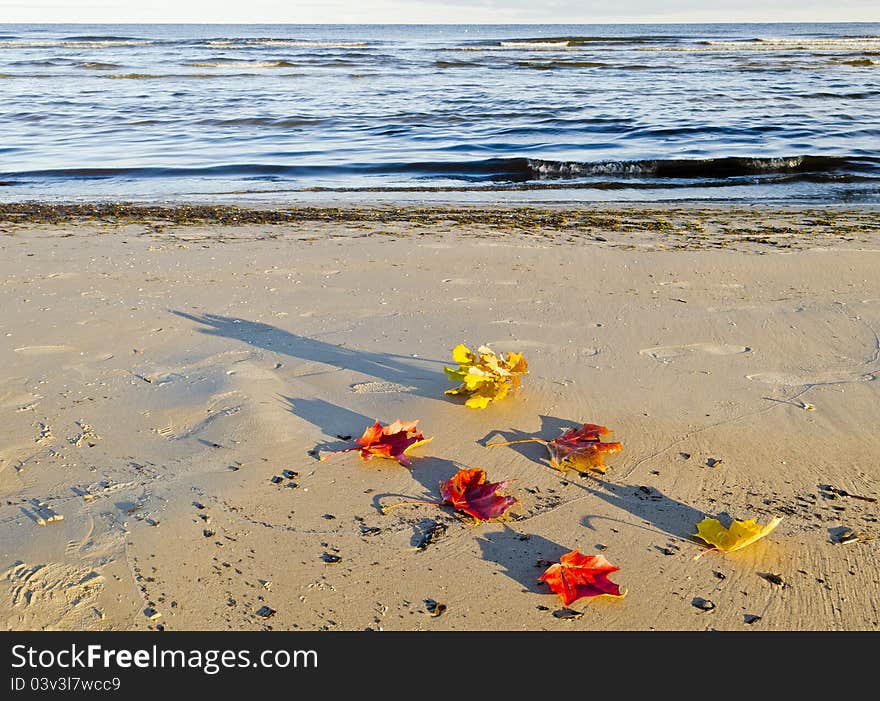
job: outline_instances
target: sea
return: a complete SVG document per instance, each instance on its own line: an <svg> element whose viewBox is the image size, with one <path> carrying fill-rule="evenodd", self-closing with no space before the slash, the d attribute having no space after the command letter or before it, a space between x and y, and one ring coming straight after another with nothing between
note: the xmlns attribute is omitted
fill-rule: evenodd
<svg viewBox="0 0 880 701"><path fill-rule="evenodd" d="M357 200L482 202L699 201L850 204L880 203L880 23L844 24L436 25L0 25L0 201L100 201L278 203Z"/></svg>

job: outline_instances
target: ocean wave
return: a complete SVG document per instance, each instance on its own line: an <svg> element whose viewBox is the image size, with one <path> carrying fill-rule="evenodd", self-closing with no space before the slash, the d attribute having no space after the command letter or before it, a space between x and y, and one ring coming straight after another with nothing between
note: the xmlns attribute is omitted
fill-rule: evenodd
<svg viewBox="0 0 880 701"><path fill-rule="evenodd" d="M207 68L282 68L295 67L299 64L284 60L266 60L262 61L256 60L252 61L236 59L219 59L215 60L193 62L188 64L189 66Z"/></svg>
<svg viewBox="0 0 880 701"><path fill-rule="evenodd" d="M57 76L56 74L42 73L16 73L12 74L8 73L0 73L0 77L4 78L29 79L51 79Z"/></svg>
<svg viewBox="0 0 880 701"><path fill-rule="evenodd" d="M585 46L596 44L640 44L661 42L666 43L672 43L680 41L681 37L673 35L616 36L580 36L575 35L571 36L508 39L500 41L501 47L515 48Z"/></svg>
<svg viewBox="0 0 880 701"><path fill-rule="evenodd" d="M678 39L670 37L604 37L600 38L576 37L566 38L528 39L516 40L480 41L451 46L437 47L436 51L455 51L478 52L496 51L501 52L524 51L548 51L567 52L594 48L601 49L638 47L648 44L669 44L669 49L679 43Z"/></svg>
<svg viewBox="0 0 880 701"><path fill-rule="evenodd" d="M528 160L528 166L537 178L572 178L602 175L630 176L661 178L722 178L769 174L817 173L837 171L879 171L880 160L830 156L796 156L792 157L730 157L703 159L679 159L593 162L584 163L537 160Z"/></svg>
<svg viewBox="0 0 880 701"><path fill-rule="evenodd" d="M178 38L174 39L102 36L84 36L47 39L21 38L10 38L0 39L0 49L28 49L51 48L82 49L96 49L133 46L174 45L207 46L226 48L276 47L297 48L359 48L371 46L367 41L330 41L287 39L267 37L257 38L242 37L205 39L193 38Z"/></svg>
<svg viewBox="0 0 880 701"><path fill-rule="evenodd" d="M195 124L201 125L223 127L254 126L276 128L292 128L306 126L315 126L323 123L327 120L320 118L298 117L241 117L228 119L216 118L208 118L196 121Z"/></svg>
<svg viewBox="0 0 880 701"><path fill-rule="evenodd" d="M805 46L813 48L827 47L834 48L866 45L875 47L880 45L880 37L875 36L847 37L770 37L739 41L707 40L706 44L714 46L734 46L741 47L745 46L778 47L800 47Z"/></svg>
<svg viewBox="0 0 880 701"><path fill-rule="evenodd" d="M639 47L640 51L703 52L777 52L786 51L790 52L801 51L807 52L850 51L880 50L880 37L842 38L791 38L767 38L735 41L725 40L704 40L691 45L658 47Z"/></svg>
<svg viewBox="0 0 880 701"><path fill-rule="evenodd" d="M834 59L834 63L859 67L863 67L880 65L880 61L871 59L866 57L861 58L845 59Z"/></svg>
<svg viewBox="0 0 880 701"><path fill-rule="evenodd" d="M792 93L793 97L809 99L828 99L841 100L870 99L880 96L880 90L869 90L871 91L847 92L818 92Z"/></svg>
<svg viewBox="0 0 880 701"><path fill-rule="evenodd" d="M85 61L77 64L79 67L91 70L109 70L121 68L121 65L113 63L90 61Z"/></svg>
<svg viewBox="0 0 880 701"><path fill-rule="evenodd" d="M127 41L146 42L152 40L141 37L137 37L112 35L75 35L61 38L62 41Z"/></svg>
<svg viewBox="0 0 880 701"><path fill-rule="evenodd" d="M138 73L133 73L103 75L102 77L114 80L150 80L173 79L213 79L218 80L227 79L235 77L244 77L258 75L253 73L188 73Z"/></svg>
<svg viewBox="0 0 880 701"><path fill-rule="evenodd" d="M92 61L83 61L67 58L56 57L52 58L12 61L7 64L10 66L30 66L53 67L66 67L73 66L93 70L100 70L120 68L120 64L106 62Z"/></svg>
<svg viewBox="0 0 880 701"><path fill-rule="evenodd" d="M179 167L76 168L0 173L0 178L62 178L95 179L119 177L132 178L195 177L275 177L302 178L333 175L409 175L424 179L438 178L469 181L520 182L568 180L589 181L599 179L605 182L633 180L700 181L722 183L726 179L747 176L773 176L781 180L810 179L818 181L854 179L880 180L880 158L864 158L833 156L796 156L792 157L729 157L723 158L579 162L521 158L495 158L473 161L396 162L390 163L354 163L339 165L260 163L222 164L204 167Z"/></svg>
<svg viewBox="0 0 880 701"><path fill-rule="evenodd" d="M434 66L438 68L474 67L483 65L478 61L467 61L445 60L438 60L434 62Z"/></svg>
<svg viewBox="0 0 880 701"><path fill-rule="evenodd" d="M499 46L506 48L541 49L551 49L564 48L570 46L569 41L565 40L557 41L535 41L503 41L499 43Z"/></svg>
<svg viewBox="0 0 880 701"><path fill-rule="evenodd" d="M156 40L138 39L88 40L46 40L17 39L13 40L0 40L0 49L24 49L47 48L88 49L97 49L127 46L146 46L158 43Z"/></svg>
<svg viewBox="0 0 880 701"><path fill-rule="evenodd" d="M548 70L572 68L589 68L606 67L612 65L605 62L591 61L567 61L563 60L551 61L527 61L516 61L516 65L520 67L537 70Z"/></svg>
<svg viewBox="0 0 880 701"><path fill-rule="evenodd" d="M353 48L369 46L369 42L363 41L318 41L270 38L219 38L206 40L202 42L209 46L229 48L250 47L256 46L300 48Z"/></svg>
<svg viewBox="0 0 880 701"><path fill-rule="evenodd" d="M23 60L8 62L8 66L63 66L71 64L71 59L61 58L50 58L46 59Z"/></svg>
<svg viewBox="0 0 880 701"><path fill-rule="evenodd" d="M478 60L472 61L460 60L436 60L433 65L438 68L452 68L479 67L483 66L491 68L520 68L532 70L554 70L594 68L611 68L621 70L647 70L663 68L668 68L668 66L659 64L652 65L631 63L614 63L603 61L571 60L562 58L553 60L533 57L532 58L513 61L509 64L496 62L490 63Z"/></svg>

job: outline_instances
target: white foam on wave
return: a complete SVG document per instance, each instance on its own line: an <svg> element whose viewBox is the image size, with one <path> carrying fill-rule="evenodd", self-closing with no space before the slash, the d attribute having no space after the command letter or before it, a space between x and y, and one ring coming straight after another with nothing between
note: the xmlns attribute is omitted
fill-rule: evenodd
<svg viewBox="0 0 880 701"><path fill-rule="evenodd" d="M832 37L824 38L774 37L742 42L720 41L707 41L707 45L731 47L790 47L827 48L831 49L873 47L880 46L880 37Z"/></svg>
<svg viewBox="0 0 880 701"><path fill-rule="evenodd" d="M648 175L654 173L657 167L654 161L639 161L635 162L621 161L613 161L593 163L561 162L534 160L529 160L529 167L540 177L573 177L587 175Z"/></svg>
<svg viewBox="0 0 880 701"><path fill-rule="evenodd" d="M311 48L350 48L365 47L369 45L368 42L360 41L343 41L339 42L319 41L286 40L280 39L219 39L207 41L207 44L211 46L231 48L259 46L278 47Z"/></svg>
<svg viewBox="0 0 880 701"><path fill-rule="evenodd" d="M569 41L563 41L531 42L521 41L502 41L497 44L487 45L451 46L444 47L437 50L444 51L487 52L507 52L517 50L528 50L537 51L541 50L550 51L557 51L572 48Z"/></svg>
<svg viewBox="0 0 880 701"><path fill-rule="evenodd" d="M118 40L6 40L0 41L0 49L6 48L10 49L21 48L46 48L59 47L75 49L95 49L124 46L145 46L157 43L151 40L131 39L120 39Z"/></svg>
<svg viewBox="0 0 880 701"><path fill-rule="evenodd" d="M773 171L797 168L803 163L803 157L792 157L790 158L774 158L752 159L747 160L748 166L756 170L764 170Z"/></svg>
<svg viewBox="0 0 880 701"><path fill-rule="evenodd" d="M212 61L196 62L189 64L194 67L209 68L282 68L293 67L290 62L281 60L269 61L251 61L229 60Z"/></svg>
<svg viewBox="0 0 880 701"><path fill-rule="evenodd" d="M708 40L698 45L678 46L639 47L639 51L699 52L738 51L762 52L797 51L867 51L880 50L880 37L799 38L795 37L770 38L741 41Z"/></svg>
<svg viewBox="0 0 880 701"><path fill-rule="evenodd" d="M500 42L500 46L506 48L542 49L549 49L564 48L569 46L570 42L566 40L560 41L504 41Z"/></svg>

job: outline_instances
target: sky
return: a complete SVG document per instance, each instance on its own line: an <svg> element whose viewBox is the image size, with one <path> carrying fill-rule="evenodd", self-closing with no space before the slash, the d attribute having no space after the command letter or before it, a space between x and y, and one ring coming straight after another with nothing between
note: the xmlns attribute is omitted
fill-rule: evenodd
<svg viewBox="0 0 880 701"><path fill-rule="evenodd" d="M80 0L0 0L0 22L57 23L77 22L82 23L320 23L334 24L353 23L588 23L779 21L880 22L880 0L842 0L836 3L825 0L621 0L615 3L607 0Z"/></svg>

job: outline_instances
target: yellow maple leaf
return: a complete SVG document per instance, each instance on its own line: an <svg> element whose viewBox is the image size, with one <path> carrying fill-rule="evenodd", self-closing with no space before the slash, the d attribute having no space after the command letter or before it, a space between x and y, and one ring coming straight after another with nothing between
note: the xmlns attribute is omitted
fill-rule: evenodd
<svg viewBox="0 0 880 701"><path fill-rule="evenodd" d="M453 350L453 361L461 365L465 365L472 364L476 359L474 355L465 344L458 344Z"/></svg>
<svg viewBox="0 0 880 701"><path fill-rule="evenodd" d="M465 344L459 344L453 350L453 360L458 364L457 368L444 368L449 380L461 383L458 387L445 391L449 395L468 395L465 405L471 408L485 408L489 403L502 399L512 390L516 392L519 385L519 375L528 373L528 365L521 353L507 353L506 357L499 356L487 346L480 346L475 354Z"/></svg>
<svg viewBox="0 0 880 701"><path fill-rule="evenodd" d="M776 528L781 521L783 517L775 517L765 526L759 526L754 519L742 521L735 519L729 528L725 528L716 518L706 518L697 525L697 532L694 536L703 540L715 549L725 552L731 552L747 546L764 537Z"/></svg>

